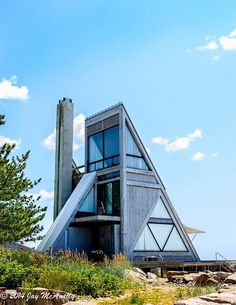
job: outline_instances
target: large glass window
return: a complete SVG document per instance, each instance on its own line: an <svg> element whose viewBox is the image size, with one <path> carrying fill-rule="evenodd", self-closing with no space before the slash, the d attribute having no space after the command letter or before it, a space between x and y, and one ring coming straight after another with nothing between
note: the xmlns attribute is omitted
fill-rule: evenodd
<svg viewBox="0 0 236 305"><path fill-rule="evenodd" d="M101 132L89 137L89 161L90 163L95 162L99 160L103 159L103 135Z"/></svg>
<svg viewBox="0 0 236 305"><path fill-rule="evenodd" d="M114 181L107 183L98 185L98 194L97 192L98 200L98 205L97 203L98 209L98 213L99 215L103 214L110 215L119 215L120 213L120 181Z"/></svg>
<svg viewBox="0 0 236 305"><path fill-rule="evenodd" d="M138 147L128 127L126 125L126 157L127 167L132 168L140 169L145 170L149 170L149 169Z"/></svg>
<svg viewBox="0 0 236 305"><path fill-rule="evenodd" d="M104 158L109 158L116 155L119 155L119 130L118 126L111 128L104 131Z"/></svg>
<svg viewBox="0 0 236 305"><path fill-rule="evenodd" d="M148 224L144 229L139 238L134 248L134 251L174 251L187 251L186 247L182 239L177 230L173 225L165 224Z"/></svg>
<svg viewBox="0 0 236 305"><path fill-rule="evenodd" d="M94 213L95 213L95 209L94 192L94 187L93 187L83 202L79 209L79 212Z"/></svg>
<svg viewBox="0 0 236 305"><path fill-rule="evenodd" d="M150 230L148 226L146 226L143 231L141 235L138 240L134 249L136 251L160 251L160 249L154 238L154 237Z"/></svg>
<svg viewBox="0 0 236 305"><path fill-rule="evenodd" d="M115 126L111 128L93 135L89 136L88 143L89 147L88 148L88 154L89 172L93 171L108 167L114 166L115 165L119 165L120 161L119 156L119 126Z"/></svg>

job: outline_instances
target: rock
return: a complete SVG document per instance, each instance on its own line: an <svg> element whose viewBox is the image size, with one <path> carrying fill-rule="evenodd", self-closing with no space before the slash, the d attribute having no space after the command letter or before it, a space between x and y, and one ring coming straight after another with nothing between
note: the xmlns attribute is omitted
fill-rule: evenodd
<svg viewBox="0 0 236 305"><path fill-rule="evenodd" d="M222 304L224 303L229 304L236 304L236 294L228 293L220 293L222 294L216 293L212 293L212 294L204 296L200 296L199 298L205 301L209 302L213 302L217 304L219 303Z"/></svg>
<svg viewBox="0 0 236 305"><path fill-rule="evenodd" d="M192 298L188 300L186 300L175 302L175 305L211 305L215 304L228 305L235 305L236 303L236 287L232 287L226 291L214 293L212 293L208 295Z"/></svg>
<svg viewBox="0 0 236 305"><path fill-rule="evenodd" d="M181 301L176 302L175 305L216 305L216 303L212 302L210 302L199 299L195 298L197 299L192 299ZM229 305L229 303L221 303L221 305Z"/></svg>
<svg viewBox="0 0 236 305"><path fill-rule="evenodd" d="M142 275L146 277L146 273L139 268L135 267L131 269L133 270L131 271L133 271Z"/></svg>
<svg viewBox="0 0 236 305"><path fill-rule="evenodd" d="M167 276L167 278L170 282L172 281L172 277L175 276L180 276L188 274L188 272L182 271L167 271L166 278Z"/></svg>
<svg viewBox="0 0 236 305"><path fill-rule="evenodd" d="M232 284L236 284L236 273L230 275L225 279L225 283Z"/></svg>
<svg viewBox="0 0 236 305"><path fill-rule="evenodd" d="M149 272L148 271L146 276L147 278L147 283L153 285L157 285L159 282L157 275L153 273Z"/></svg>
<svg viewBox="0 0 236 305"><path fill-rule="evenodd" d="M153 285L158 285L159 283L158 279L148 279L145 281L149 284L155 286Z"/></svg>
<svg viewBox="0 0 236 305"><path fill-rule="evenodd" d="M183 275L183 280L185 283L189 283L194 282L199 275L199 273L189 273L191 274Z"/></svg>
<svg viewBox="0 0 236 305"><path fill-rule="evenodd" d="M229 272L225 272L219 271L221 272L214 272L213 275L215 279L222 282L231 275L233 274Z"/></svg>
<svg viewBox="0 0 236 305"><path fill-rule="evenodd" d="M202 273L197 277L196 278L194 282L195 286L201 286L212 285L216 285L220 282L213 278L213 277L211 273Z"/></svg>
<svg viewBox="0 0 236 305"><path fill-rule="evenodd" d="M227 292L226 293L230 292L231 293L236 294L236 287L231 285L225 284L221 286L222 288L218 290L218 293L223 293Z"/></svg>
<svg viewBox="0 0 236 305"><path fill-rule="evenodd" d="M141 269L142 273L135 271L134 270L134 269L138 269L139 268L135 268L131 270L127 269L126 268L125 273L126 277L130 279L131 280L142 282L146 282L146 275Z"/></svg>
<svg viewBox="0 0 236 305"><path fill-rule="evenodd" d="M146 277L147 275L147 279L151 279L154 280L152 279L157 280L157 275L153 273L149 272L148 271Z"/></svg>
<svg viewBox="0 0 236 305"><path fill-rule="evenodd" d="M184 282L183 277L182 275L175 275L171 277L170 280L172 283L181 284L185 283Z"/></svg>

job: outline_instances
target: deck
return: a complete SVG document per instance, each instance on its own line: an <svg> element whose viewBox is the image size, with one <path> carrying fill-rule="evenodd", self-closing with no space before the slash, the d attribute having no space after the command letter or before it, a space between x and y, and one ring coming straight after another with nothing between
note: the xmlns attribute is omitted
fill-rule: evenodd
<svg viewBox="0 0 236 305"><path fill-rule="evenodd" d="M217 260L218 261L211 260L207 261L191 262L175 262L153 261L147 261L141 260L143 261L134 261L132 262L134 266L142 269L146 271L154 271L160 273L161 275L165 274L168 270L176 270L180 271L197 272L209 270L212 271L236 272L236 261L234 260L221 260L223 261Z"/></svg>

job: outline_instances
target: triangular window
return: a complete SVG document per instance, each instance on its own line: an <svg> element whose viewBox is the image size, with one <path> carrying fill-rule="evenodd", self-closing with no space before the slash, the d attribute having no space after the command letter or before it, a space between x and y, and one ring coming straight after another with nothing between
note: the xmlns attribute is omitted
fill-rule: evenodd
<svg viewBox="0 0 236 305"><path fill-rule="evenodd" d="M174 228L165 246L164 251L187 251L186 246L185 246L183 241L176 228Z"/></svg>
<svg viewBox="0 0 236 305"><path fill-rule="evenodd" d="M137 242L136 246L135 246L134 250L139 251L160 251L160 249L157 244L148 226L146 226L143 231Z"/></svg>
<svg viewBox="0 0 236 305"><path fill-rule="evenodd" d="M89 192L87 196L82 203L82 204L79 209L79 212L84 212L93 213L95 212L95 208L94 193L94 187L93 187L90 192Z"/></svg>
<svg viewBox="0 0 236 305"><path fill-rule="evenodd" d="M127 159L126 157L127 167L132 168L140 169L145 170L149 170L149 168L144 159L133 137L128 127L126 125L126 151Z"/></svg>
<svg viewBox="0 0 236 305"><path fill-rule="evenodd" d="M137 156L142 157L142 155L139 150L128 127L126 125L126 152L127 154Z"/></svg>
<svg viewBox="0 0 236 305"><path fill-rule="evenodd" d="M160 218L171 219L171 218L167 210L161 197L160 197L150 217L156 218Z"/></svg>
<svg viewBox="0 0 236 305"><path fill-rule="evenodd" d="M156 224L150 223L149 226L151 230L151 231L155 237L156 241L162 250L168 238L173 227L173 225L163 224Z"/></svg>

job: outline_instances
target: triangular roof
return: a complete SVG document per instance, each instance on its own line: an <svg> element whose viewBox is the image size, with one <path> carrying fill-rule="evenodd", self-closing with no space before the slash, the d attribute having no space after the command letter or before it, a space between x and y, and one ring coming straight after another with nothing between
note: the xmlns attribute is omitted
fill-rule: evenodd
<svg viewBox="0 0 236 305"><path fill-rule="evenodd" d="M146 150L146 149L139 136L137 131L132 122L123 104L121 104L122 107L124 111L125 115L126 124L127 124L135 140L138 145L143 157L150 169L154 174L157 180L160 185L160 189L162 192L162 198L165 202L166 207L168 212L170 215L174 225L181 236L182 239L186 245L188 250L192 253L197 260L199 260L199 257L187 233L186 232L184 227L180 220L178 215L175 210L173 205L168 195L165 187L152 161L150 156ZM143 226L140 230L138 235L136 239L130 248L130 250L134 249L138 239L141 235L144 229L144 227ZM149 213L147 216L146 222L148 222L151 215L152 211L155 207L154 205L153 208ZM145 226L145 223L142 225Z"/></svg>

